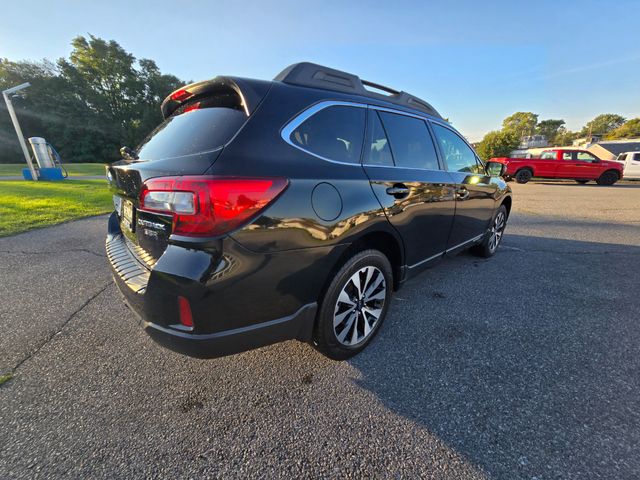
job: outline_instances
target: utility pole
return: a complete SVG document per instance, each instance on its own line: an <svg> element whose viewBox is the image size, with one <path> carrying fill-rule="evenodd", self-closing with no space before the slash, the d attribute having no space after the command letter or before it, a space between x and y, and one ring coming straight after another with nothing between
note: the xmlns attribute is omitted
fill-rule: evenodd
<svg viewBox="0 0 640 480"><path fill-rule="evenodd" d="M31 160L27 146L14 109L10 97L14 93L30 86L29 82L7 89L2 92L7 108L18 137L19 142L32 177L33 182L38 180L36 171Z"/></svg>

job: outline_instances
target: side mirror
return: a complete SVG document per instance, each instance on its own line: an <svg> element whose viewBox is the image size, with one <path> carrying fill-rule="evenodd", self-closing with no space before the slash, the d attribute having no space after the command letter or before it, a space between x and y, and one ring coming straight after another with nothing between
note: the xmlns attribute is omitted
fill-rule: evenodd
<svg viewBox="0 0 640 480"><path fill-rule="evenodd" d="M486 171L489 176L493 176L502 177L506 172L506 165L502 163L490 161L486 163Z"/></svg>
<svg viewBox="0 0 640 480"><path fill-rule="evenodd" d="M124 146L120 148L120 153L123 158L129 160L138 160L138 157L134 150L133 151L130 147Z"/></svg>

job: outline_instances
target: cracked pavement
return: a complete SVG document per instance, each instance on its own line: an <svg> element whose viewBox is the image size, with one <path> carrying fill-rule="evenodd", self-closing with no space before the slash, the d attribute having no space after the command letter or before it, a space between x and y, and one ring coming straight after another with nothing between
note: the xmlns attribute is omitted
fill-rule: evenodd
<svg viewBox="0 0 640 480"><path fill-rule="evenodd" d="M514 184L514 207L503 245L496 257L486 260L463 254L446 260L405 285L395 296L386 324L368 350L346 363L327 360L305 344L289 342L217 360L194 360L162 349L147 338L119 299L104 256L105 217L97 217L0 239L0 373L13 372L15 377L0 387L0 478L210 477L214 478L333 477L476 478L634 478L640 470L640 326L638 322L640 281L640 183L601 187L560 182L535 182L524 185Z"/></svg>

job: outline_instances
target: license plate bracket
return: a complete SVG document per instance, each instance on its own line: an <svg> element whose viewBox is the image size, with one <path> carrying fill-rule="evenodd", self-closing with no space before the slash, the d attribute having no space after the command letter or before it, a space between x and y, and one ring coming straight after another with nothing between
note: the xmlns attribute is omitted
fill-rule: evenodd
<svg viewBox="0 0 640 480"><path fill-rule="evenodd" d="M125 227L132 232L136 231L135 230L135 208L131 201L123 199L122 202L122 222Z"/></svg>

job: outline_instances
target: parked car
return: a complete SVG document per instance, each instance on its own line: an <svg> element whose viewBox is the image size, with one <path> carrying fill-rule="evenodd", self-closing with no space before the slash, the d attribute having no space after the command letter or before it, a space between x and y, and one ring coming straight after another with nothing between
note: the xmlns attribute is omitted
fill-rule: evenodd
<svg viewBox="0 0 640 480"><path fill-rule="evenodd" d="M600 185L612 185L622 178L622 168L620 164L614 161L606 161L600 159L589 151L577 149L556 148L543 151L539 158L492 158L491 161L503 163L507 166L506 176L507 180L513 178L519 183L526 183L535 177L544 178L573 179L582 184L594 180Z"/></svg>
<svg viewBox="0 0 640 480"><path fill-rule="evenodd" d="M217 357L289 339L307 341L332 358L345 359L365 348L380 328L388 311L392 293L405 281L447 255L469 248L486 258L493 255L500 244L512 204L510 189L501 177L505 166L495 163L483 164L464 138L426 102L408 94L360 80L357 76L309 63L291 65L270 82L227 76L192 84L173 92L161 105L165 121L134 151L123 146L123 159L106 170L116 209L109 218L106 248L117 284L130 308L142 318L145 330L161 345L197 357Z"/></svg>
<svg viewBox="0 0 640 480"><path fill-rule="evenodd" d="M640 152L626 152L618 155L616 161L622 165L623 169L623 178L628 179L640 179Z"/></svg>

